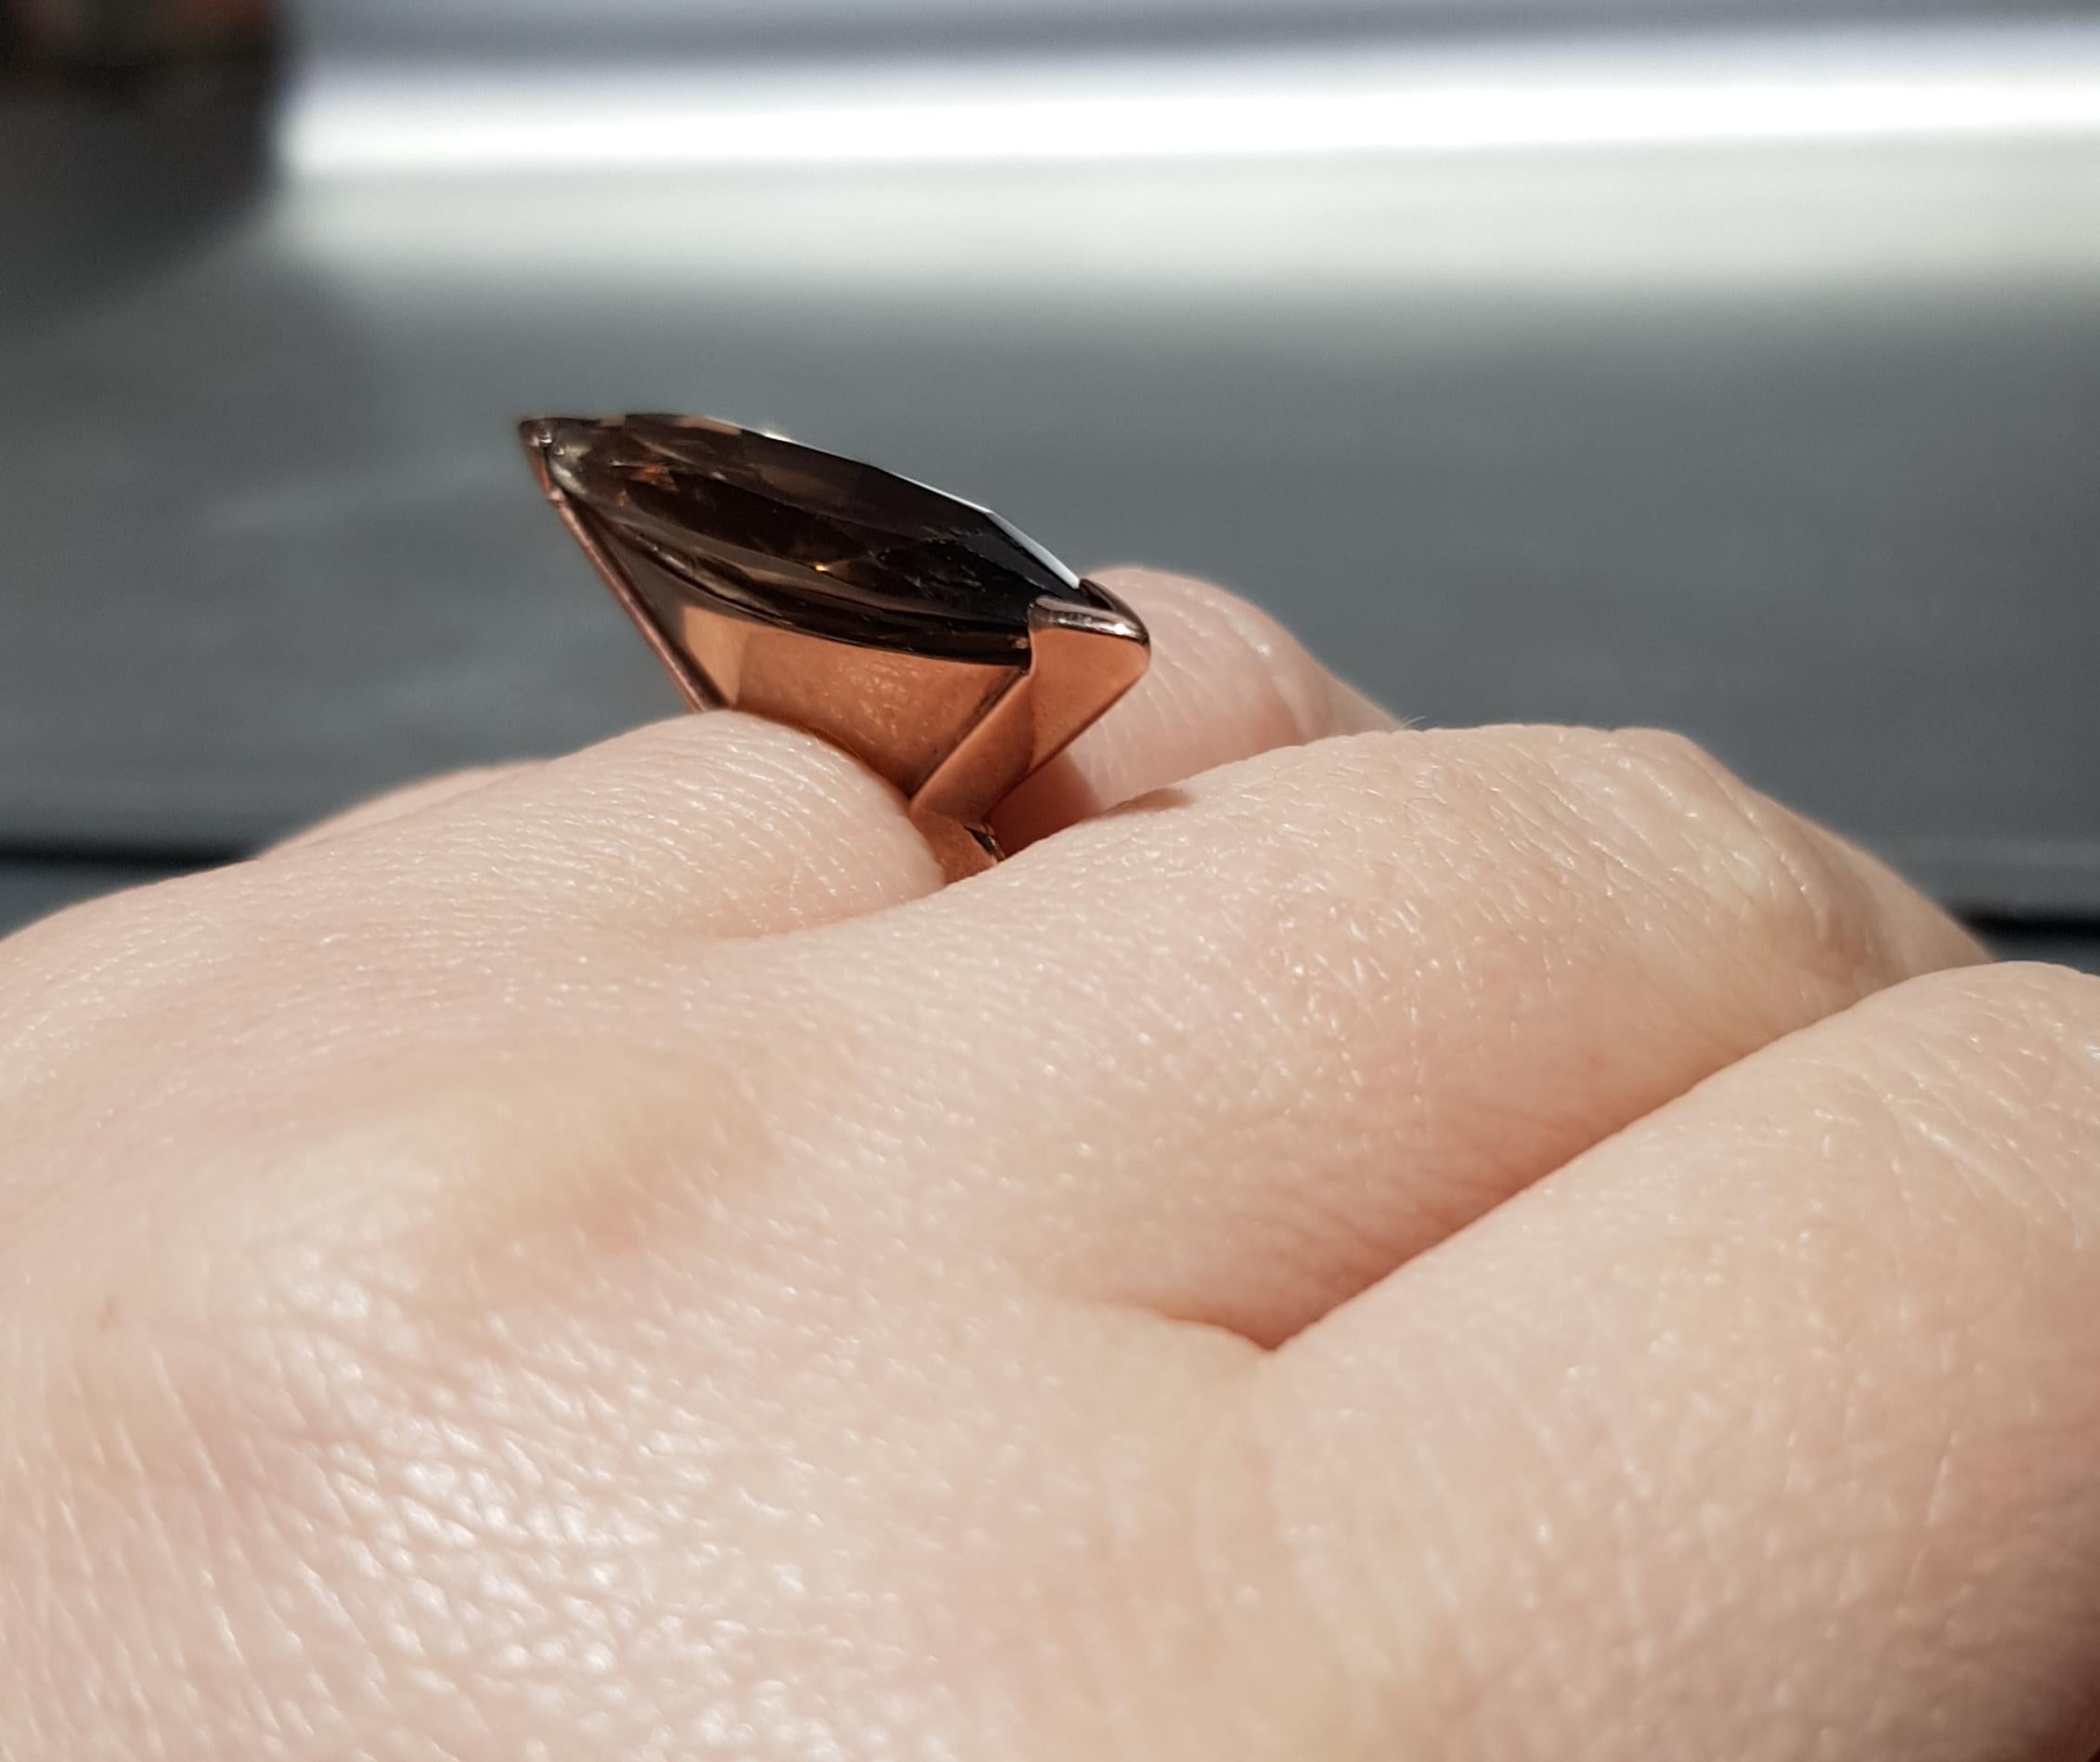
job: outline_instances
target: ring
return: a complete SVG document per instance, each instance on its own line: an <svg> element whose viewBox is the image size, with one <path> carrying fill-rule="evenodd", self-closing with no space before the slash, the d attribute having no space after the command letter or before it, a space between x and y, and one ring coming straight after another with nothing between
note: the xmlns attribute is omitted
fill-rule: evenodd
<svg viewBox="0 0 2100 1762"><path fill-rule="evenodd" d="M847 750L895 785L953 878L982 870L1000 857L988 820L998 803L1108 709L1145 671L1149 643L1143 622L1110 591L1077 576L989 510L872 466L706 417L631 414L597 419L537 417L520 431L546 494L694 708L735 707L803 728Z"/></svg>

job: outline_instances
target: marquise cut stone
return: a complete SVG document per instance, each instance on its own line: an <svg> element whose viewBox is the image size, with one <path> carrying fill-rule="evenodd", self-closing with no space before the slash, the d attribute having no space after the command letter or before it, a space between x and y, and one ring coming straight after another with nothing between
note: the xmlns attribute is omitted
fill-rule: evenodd
<svg viewBox="0 0 2100 1762"><path fill-rule="evenodd" d="M604 419L541 418L523 425L551 489L588 524L592 538L672 582L712 611L849 643L953 660L1015 663L1026 659L1031 608L1044 598L1118 611L1115 603L994 513L880 468L706 418L627 414Z"/></svg>

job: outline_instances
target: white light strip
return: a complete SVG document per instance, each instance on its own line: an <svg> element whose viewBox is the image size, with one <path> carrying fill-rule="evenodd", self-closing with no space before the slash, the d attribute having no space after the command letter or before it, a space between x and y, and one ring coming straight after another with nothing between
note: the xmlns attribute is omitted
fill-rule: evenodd
<svg viewBox="0 0 2100 1762"><path fill-rule="evenodd" d="M1264 57L1190 63L1025 64L807 77L604 69L504 79L388 67L325 67L311 73L284 116L279 152L293 175L326 177L772 164L1193 160L1771 141L1997 136L2100 136L2100 30L2068 29L1704 45L1682 48Z"/></svg>

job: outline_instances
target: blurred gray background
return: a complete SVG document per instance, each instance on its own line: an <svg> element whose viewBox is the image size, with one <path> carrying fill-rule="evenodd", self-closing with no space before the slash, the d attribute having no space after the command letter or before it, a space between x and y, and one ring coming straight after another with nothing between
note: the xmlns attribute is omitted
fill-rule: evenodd
<svg viewBox="0 0 2100 1762"><path fill-rule="evenodd" d="M1476 0L1278 6L1250 0L321 0L274 22L258 0L16 0L0 105L0 924L98 889L226 858L373 789L434 769L572 746L675 706L646 654L537 499L511 430L535 409L696 408L857 453L993 505L1078 566L1133 560L1212 575L1266 603L1360 684L1424 720L1654 721L1691 731L1753 780L1881 849L2012 948L2100 965L2100 21L2092 6Z"/></svg>

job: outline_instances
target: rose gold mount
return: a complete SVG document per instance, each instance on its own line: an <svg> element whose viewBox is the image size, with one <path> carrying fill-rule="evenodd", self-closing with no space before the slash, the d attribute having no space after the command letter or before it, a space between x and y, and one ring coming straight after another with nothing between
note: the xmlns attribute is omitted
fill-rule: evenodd
<svg viewBox="0 0 2100 1762"><path fill-rule="evenodd" d="M549 499L695 710L732 706L806 729L853 754L899 790L953 879L981 871L1000 855L988 823L993 809L1017 784L1056 755L1143 676L1149 641L1137 615L1098 583L1072 578L1072 598L1046 591L1027 603L1024 626L992 652L956 654L939 604L927 608L925 640L898 625L893 590L885 602L890 622L880 643L846 641L797 626L797 582L814 572L809 601L835 625L843 587L819 564L754 562L746 549L733 554L743 598L711 591L702 542L668 560L559 482L550 458L570 422L545 418L522 425L528 451ZM742 433L701 419L610 419L612 422L668 422L713 433ZM754 615L745 571L764 569L765 603ZM970 515L993 520L971 505L939 499ZM1000 638L973 637L979 649Z"/></svg>

